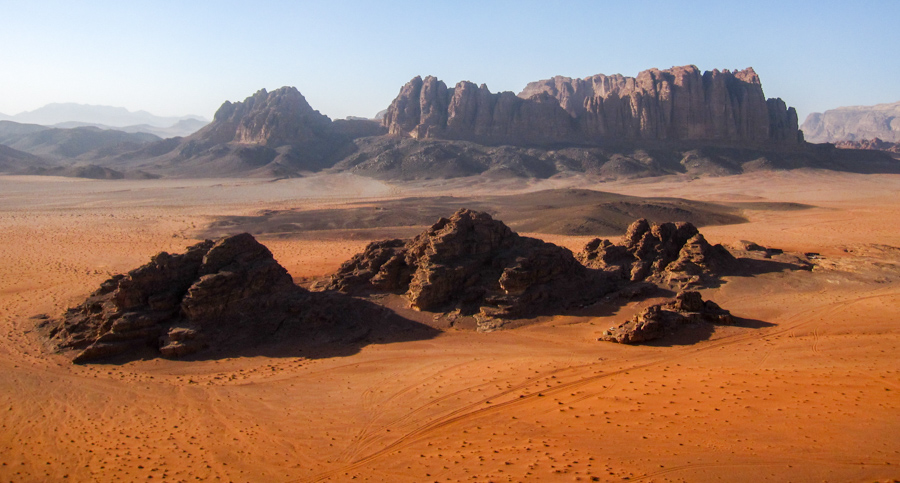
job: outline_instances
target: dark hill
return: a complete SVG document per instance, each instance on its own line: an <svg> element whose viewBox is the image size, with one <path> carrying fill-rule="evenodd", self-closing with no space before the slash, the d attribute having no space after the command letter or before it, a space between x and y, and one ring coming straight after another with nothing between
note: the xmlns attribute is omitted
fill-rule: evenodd
<svg viewBox="0 0 900 483"><path fill-rule="evenodd" d="M410 198L369 203L355 203L341 209L265 211L256 216L222 217L198 234L199 237L218 237L247 231L257 235L312 238L334 236L368 238L411 236L428 226L443 214L467 207L504 219L511 228L519 232L572 235L609 236L621 234L635 219L645 218L655 223L682 221L701 226L744 223L743 211L757 209L753 204L720 204L673 198L646 198L579 189L560 189L505 196ZM766 204L765 209L803 209L807 206L792 204Z"/></svg>
<svg viewBox="0 0 900 483"><path fill-rule="evenodd" d="M47 166L48 164L45 160L37 156L31 154L16 150L7 146L0 144L0 173L9 174L18 174L24 170Z"/></svg>

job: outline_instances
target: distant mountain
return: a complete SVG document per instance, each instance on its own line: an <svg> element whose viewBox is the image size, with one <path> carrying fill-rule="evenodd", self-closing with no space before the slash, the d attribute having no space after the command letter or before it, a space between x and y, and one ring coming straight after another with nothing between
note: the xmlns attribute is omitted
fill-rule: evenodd
<svg viewBox="0 0 900 483"><path fill-rule="evenodd" d="M586 173L604 180L668 175L721 176L756 171L808 168L867 173L900 173L900 163L886 153L868 150L849 150L803 142L795 112L779 99L765 99L758 77L752 70L699 72L694 66L664 70L651 69L633 77L599 75L586 79L554 78L529 84L521 94L492 92L465 81L450 89L434 77L418 78L403 87L381 121L350 119L333 121L313 108L295 87L283 87L270 92L263 89L239 102L225 102L208 125L188 136L151 141L130 139L138 145L128 151L124 140L81 152L74 160L115 170L126 176L133 173L180 177L290 177L323 170L351 172L390 180L408 180L470 176L545 178ZM55 152L42 151L27 142L52 135L44 132L28 133L35 126L8 126L21 139L11 147L48 157L59 154L62 139L75 133L54 133ZM92 130L109 133L118 132L84 127L62 131ZM96 175L115 176L95 169ZM136 136L120 132L116 136Z"/></svg>
<svg viewBox="0 0 900 483"><path fill-rule="evenodd" d="M900 102L870 106L857 106L841 107L820 113L811 113L806 119L801 127L807 141L815 143L834 143L844 141L856 141L871 140L877 138L886 142L900 142Z"/></svg>
<svg viewBox="0 0 900 483"><path fill-rule="evenodd" d="M196 132L208 124L207 121L190 118L181 120L169 127L157 127L146 124L120 127L115 127L106 125L73 121L56 124L51 127L64 128L87 127L95 127L106 130L115 130L130 133L145 133L152 134L161 138L184 137L188 136Z"/></svg>
<svg viewBox="0 0 900 483"><path fill-rule="evenodd" d="M139 111L133 112L121 107L117 107L68 103L53 103L32 111L24 112L10 117L10 120L23 123L32 123L50 126L68 122L80 122L93 125L95 124L116 127L140 125L146 125L163 128L172 126L182 120L191 119L199 121L207 121L200 116L163 117L154 115L145 111Z"/></svg>
<svg viewBox="0 0 900 483"><path fill-rule="evenodd" d="M106 161L117 167L121 162L131 167L146 165L150 170L178 176L201 177L232 176L297 176L304 172L317 171L329 167L355 149L351 141L357 137L383 134L384 130L378 123L366 120L343 120L333 121L310 106L302 94L295 87L283 87L270 92L263 89L241 102L225 102L216 113L211 123L174 145L168 140L146 146L138 153L129 153ZM143 157L151 152L159 154L149 159Z"/></svg>
<svg viewBox="0 0 900 483"><path fill-rule="evenodd" d="M7 145L14 143L27 135L37 132L47 130L49 127L33 124L26 124L3 120L4 121L0 121L0 144Z"/></svg>
<svg viewBox="0 0 900 483"><path fill-rule="evenodd" d="M69 129L53 128L31 124L21 124L9 121L0 121L0 144L49 160L60 161L79 159L88 159L136 150L146 144L161 140L158 136L145 133L129 133L113 130L105 130L94 127L81 127Z"/></svg>

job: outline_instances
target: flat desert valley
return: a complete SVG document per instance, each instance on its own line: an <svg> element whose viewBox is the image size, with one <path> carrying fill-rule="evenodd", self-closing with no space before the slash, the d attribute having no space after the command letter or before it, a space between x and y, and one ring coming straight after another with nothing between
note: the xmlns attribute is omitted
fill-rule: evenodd
<svg viewBox="0 0 900 483"><path fill-rule="evenodd" d="M0 450L0 481L496 481L895 481L900 472L900 175L869 175L798 169L696 179L679 176L603 183L585 176L537 181L475 181L468 179L389 183L342 173L281 180L93 180L41 177L0 177ZM365 203L376 205L409 197L514 195L569 186L637 196L673 197L712 203L741 203L744 223L700 227L708 241L729 246L743 239L798 254L815 253L812 270L783 270L731 278L702 294L738 316L741 324L683 333L642 346L597 341L604 329L623 322L652 301L644 300L613 308L600 304L566 315L541 317L522 327L486 333L450 327L427 339L407 341L375 340L340 353L255 350L229 357L74 365L66 356L48 352L33 329L37 313L55 316L80 302L110 276L141 266L159 251L180 253L225 217L255 216L267 210L336 210ZM408 228L336 229L304 234L265 233L257 235L300 285L331 273L373 239L410 235ZM593 237L523 232L576 251ZM427 321L431 314L400 312ZM806 205L799 209L784 209L785 203Z"/></svg>

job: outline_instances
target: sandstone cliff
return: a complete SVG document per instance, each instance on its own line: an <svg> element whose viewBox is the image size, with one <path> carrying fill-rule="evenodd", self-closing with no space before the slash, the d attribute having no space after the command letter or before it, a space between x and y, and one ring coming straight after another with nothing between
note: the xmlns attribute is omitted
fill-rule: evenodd
<svg viewBox="0 0 900 483"><path fill-rule="evenodd" d="M842 141L859 141L877 138L887 142L900 142L900 102L888 104L882 104L871 106L861 106L841 107L820 113L811 113L804 122L801 128L807 141L818 143L834 143Z"/></svg>
<svg viewBox="0 0 900 483"><path fill-rule="evenodd" d="M451 89L435 77L415 78L403 87L385 115L383 124L391 135L417 138L466 140L490 144L600 143L604 141L715 141L749 144L797 144L802 138L798 131L796 111L779 99L765 99L759 78L751 68L736 72L715 70L702 73L693 65L663 70L653 69L642 72L636 77L598 75L583 79L558 77L531 83L517 96L509 92L492 93L485 87L462 81Z"/></svg>

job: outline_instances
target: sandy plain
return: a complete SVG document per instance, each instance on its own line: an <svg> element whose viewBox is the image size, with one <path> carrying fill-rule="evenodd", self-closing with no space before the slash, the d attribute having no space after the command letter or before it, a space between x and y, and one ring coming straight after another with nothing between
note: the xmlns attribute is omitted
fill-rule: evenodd
<svg viewBox="0 0 900 483"><path fill-rule="evenodd" d="M697 179L671 178L605 183L581 177L537 182L459 180L393 184L347 175L327 175L291 180L92 181L54 178L0 176L0 481L626 481L894 481L900 472L900 176L796 171ZM727 243L742 239L785 250L823 254L813 271L791 271L732 278L703 294L749 322L740 327L719 327L708 333L689 333L647 346L624 346L596 341L599 332L630 317L643 304L544 319L526 327L486 334L451 329L429 340L369 345L342 357L307 358L297 354L257 355L200 361L145 360L124 364L71 365L63 356L46 353L33 333L30 315L57 314L80 301L110 275L138 267L159 251L178 252L196 241L193 237L215 217L279 209L339 207L349 202L437 194L518 193L568 185L642 196L673 196L705 201L769 201L807 203L814 208L795 211L748 210L749 223L702 228L709 241ZM329 273L369 241L350 235L320 239L261 238L298 282ZM529 234L578 250L589 237Z"/></svg>

